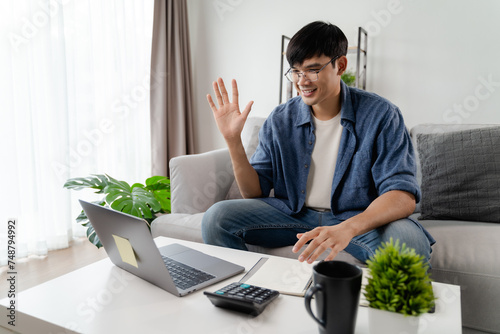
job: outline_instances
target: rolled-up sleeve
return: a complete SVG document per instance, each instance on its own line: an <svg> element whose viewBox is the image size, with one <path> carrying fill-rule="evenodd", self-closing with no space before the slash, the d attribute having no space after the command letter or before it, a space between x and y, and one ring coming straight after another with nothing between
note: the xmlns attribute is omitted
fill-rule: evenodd
<svg viewBox="0 0 500 334"><path fill-rule="evenodd" d="M386 117L382 123L382 128L378 133L376 140L376 154L374 163L371 168L373 179L379 196L391 190L398 190L405 191L414 195L418 203L421 197L420 189L416 180L416 170L417 168L415 154L410 135L404 123L402 115L398 108L394 108L393 112L386 113Z"/></svg>
<svg viewBox="0 0 500 334"><path fill-rule="evenodd" d="M261 189L263 198L269 196L270 192L274 187L273 182L273 161L271 145L270 138L272 138L271 132L272 130L269 124L269 120L267 120L262 127L259 132L259 143L254 154L253 155L250 160L250 163L256 171L258 175Z"/></svg>

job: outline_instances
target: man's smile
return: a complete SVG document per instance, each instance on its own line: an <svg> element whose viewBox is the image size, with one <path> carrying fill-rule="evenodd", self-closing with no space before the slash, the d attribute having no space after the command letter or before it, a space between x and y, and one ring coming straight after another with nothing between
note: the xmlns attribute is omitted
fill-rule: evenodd
<svg viewBox="0 0 500 334"><path fill-rule="evenodd" d="M301 92L303 97L309 97L313 95L313 93L318 89L316 88L306 88L308 89L301 88Z"/></svg>

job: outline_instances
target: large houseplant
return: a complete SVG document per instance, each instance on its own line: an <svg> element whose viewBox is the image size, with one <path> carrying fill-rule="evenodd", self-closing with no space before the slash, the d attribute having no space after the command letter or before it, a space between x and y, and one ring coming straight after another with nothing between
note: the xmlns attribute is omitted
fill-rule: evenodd
<svg viewBox="0 0 500 334"><path fill-rule="evenodd" d="M429 311L434 307L435 301L430 277L428 271L428 266L424 261L424 256L417 254L414 249L407 247L404 242L401 246L398 239L395 244L391 237L389 242L382 243L381 247L377 249L375 255L367 261L369 272L368 280L364 294L369 304L369 320L371 333L377 333L398 332L403 330L409 333L416 333L418 329L418 316ZM387 326L395 326L398 322L403 323L404 328L389 330ZM380 325L382 327L380 332L376 328ZM391 320L384 319L391 316Z"/></svg>
<svg viewBox="0 0 500 334"><path fill-rule="evenodd" d="M109 207L115 210L136 216L145 220L149 228L151 223L156 217L157 214L164 213L170 213L170 182L169 178L162 176L154 176L146 179L145 184L135 183L131 186L126 182L118 180L106 174L97 174L86 177L80 177L68 179L64 185L65 189L80 190L86 188L95 189L95 193L104 195L103 199L92 202L100 205ZM87 228L86 234L88 239L98 248L102 247L101 243L83 210L76 219L76 221Z"/></svg>

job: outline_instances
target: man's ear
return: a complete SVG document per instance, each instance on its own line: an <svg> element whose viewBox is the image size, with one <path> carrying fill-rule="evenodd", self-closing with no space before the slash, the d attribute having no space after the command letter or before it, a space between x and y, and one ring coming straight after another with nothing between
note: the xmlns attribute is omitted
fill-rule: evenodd
<svg viewBox="0 0 500 334"><path fill-rule="evenodd" d="M341 56L337 61L338 70L337 75L341 75L346 71L347 67L348 60L347 60L346 56Z"/></svg>

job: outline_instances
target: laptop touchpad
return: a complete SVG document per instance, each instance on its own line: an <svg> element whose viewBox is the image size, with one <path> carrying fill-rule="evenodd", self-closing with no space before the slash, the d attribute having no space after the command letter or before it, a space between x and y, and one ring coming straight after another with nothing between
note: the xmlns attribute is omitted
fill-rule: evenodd
<svg viewBox="0 0 500 334"><path fill-rule="evenodd" d="M200 269L208 268L219 262L220 260L211 256L209 256L200 252L194 251L196 250L192 250L173 255L171 258L175 260L190 266Z"/></svg>

